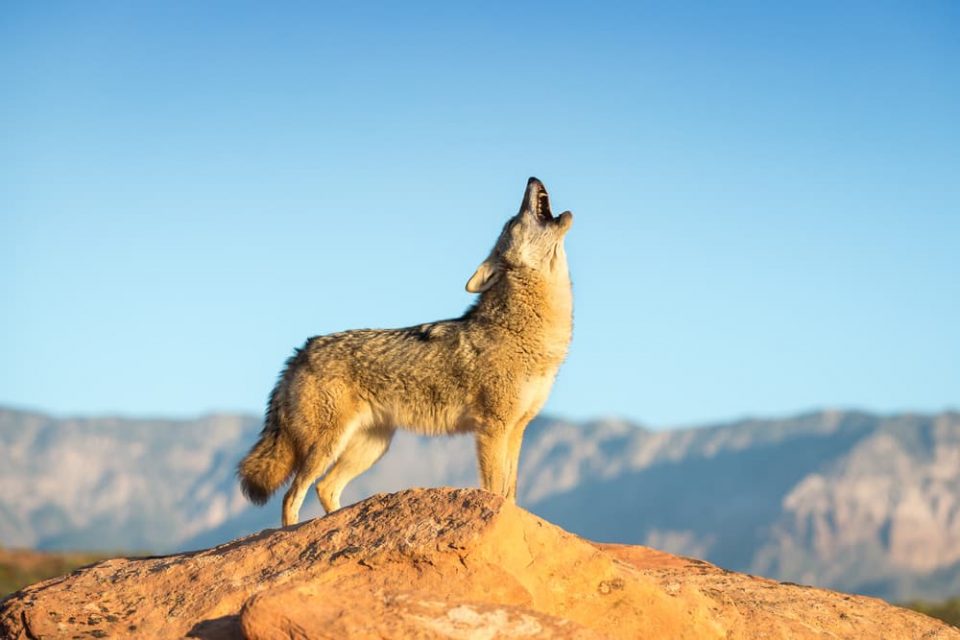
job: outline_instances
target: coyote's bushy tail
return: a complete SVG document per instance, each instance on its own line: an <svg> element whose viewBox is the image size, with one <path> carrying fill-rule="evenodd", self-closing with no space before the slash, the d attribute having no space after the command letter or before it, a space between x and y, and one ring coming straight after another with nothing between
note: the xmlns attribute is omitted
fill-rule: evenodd
<svg viewBox="0 0 960 640"><path fill-rule="evenodd" d="M281 427L285 418L280 399L281 389L284 385L282 378L271 393L265 417L265 424L258 441L238 466L237 472L244 495L252 502L259 505L264 504L275 491L285 483L294 470L295 452L288 436Z"/></svg>

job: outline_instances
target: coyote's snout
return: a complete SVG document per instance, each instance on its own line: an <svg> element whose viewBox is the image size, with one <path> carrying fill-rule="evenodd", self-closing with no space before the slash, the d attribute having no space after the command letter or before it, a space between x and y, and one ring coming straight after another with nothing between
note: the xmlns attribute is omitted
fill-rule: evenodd
<svg viewBox="0 0 960 640"><path fill-rule="evenodd" d="M546 188L535 178L529 179L520 211L506 223L493 249L466 284L467 291L481 295L462 317L400 329L350 331L311 338L289 360L269 398L264 427L259 440L239 465L238 473L245 496L261 505L292 475L293 481L283 500L283 525L294 524L309 486L320 477L315 489L326 512L340 508L339 498L346 484L374 464L386 451L397 427L432 435L474 432L482 487L515 500L519 452L524 429L545 402L568 347L572 329L572 295L563 240L574 218L569 211L553 217Z"/></svg>

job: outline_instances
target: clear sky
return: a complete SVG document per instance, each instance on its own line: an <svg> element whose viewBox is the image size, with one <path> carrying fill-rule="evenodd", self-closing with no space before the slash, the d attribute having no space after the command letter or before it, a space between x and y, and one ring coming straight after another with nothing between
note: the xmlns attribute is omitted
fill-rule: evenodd
<svg viewBox="0 0 960 640"><path fill-rule="evenodd" d="M191 414L213 410L260 411L284 359L309 336L350 328L401 326L459 315L472 301L463 286L519 203L528 175L544 180L557 210L573 209L576 219L567 241L575 291L575 339L546 411L571 418L619 416L661 426L834 407L932 411L960 404L960 4L953 2L557 3L6 2L0 13L0 403L64 413Z"/></svg>

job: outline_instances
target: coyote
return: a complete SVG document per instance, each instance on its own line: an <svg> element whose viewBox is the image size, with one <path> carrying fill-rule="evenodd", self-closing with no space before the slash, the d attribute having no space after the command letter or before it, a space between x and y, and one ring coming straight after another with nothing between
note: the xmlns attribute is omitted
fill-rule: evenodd
<svg viewBox="0 0 960 640"><path fill-rule="evenodd" d="M460 318L398 329L349 331L310 338L288 361L269 397L261 437L237 468L243 492L253 503L262 504L292 475L293 481L283 500L282 525L296 524L304 497L313 482L325 512L340 509L340 495L348 482L371 467L387 450L397 426L428 435L474 433L482 488L515 501L519 453L524 429L545 403L572 336L572 292L563 240L574 219L569 210L553 217L546 189L538 179L530 177L519 212L505 224L494 247L466 284L467 291L481 295Z"/></svg>

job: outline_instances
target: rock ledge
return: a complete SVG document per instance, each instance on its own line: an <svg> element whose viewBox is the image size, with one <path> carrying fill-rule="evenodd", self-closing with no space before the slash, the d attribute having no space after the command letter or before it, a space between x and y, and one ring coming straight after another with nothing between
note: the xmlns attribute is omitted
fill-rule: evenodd
<svg viewBox="0 0 960 640"><path fill-rule="evenodd" d="M778 582L723 570L707 563L640 547L595 544L569 533L493 495L478 490L422 489L375 496L328 516L285 529L266 531L207 550L154 558L109 560L29 587L0 601L0 637L18 639L128 637L234 639L353 638L700 638L911 638L960 640L959 630L927 617L874 599Z"/></svg>

